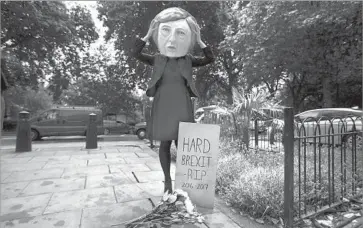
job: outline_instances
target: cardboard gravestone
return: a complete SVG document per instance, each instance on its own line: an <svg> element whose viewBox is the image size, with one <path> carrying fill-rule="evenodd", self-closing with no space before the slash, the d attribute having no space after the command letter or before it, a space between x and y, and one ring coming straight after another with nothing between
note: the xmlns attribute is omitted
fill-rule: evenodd
<svg viewBox="0 0 363 228"><path fill-rule="evenodd" d="M175 181L175 189L181 189L187 192L192 202L198 207L209 209L213 209L214 203L216 176L217 167L219 152L219 143L220 127L217 125L189 123L181 122L179 125L178 148L177 155Z"/></svg>

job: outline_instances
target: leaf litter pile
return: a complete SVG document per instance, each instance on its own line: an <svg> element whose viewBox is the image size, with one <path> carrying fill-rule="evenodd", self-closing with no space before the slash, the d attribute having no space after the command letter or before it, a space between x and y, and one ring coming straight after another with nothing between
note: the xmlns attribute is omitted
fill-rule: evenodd
<svg viewBox="0 0 363 228"><path fill-rule="evenodd" d="M363 197L360 197L360 199L347 199L343 198L343 203L335 207L329 209L317 214L309 219L304 219L298 224L296 224L296 227L307 228L344 228L363 228Z"/></svg>
<svg viewBox="0 0 363 228"><path fill-rule="evenodd" d="M155 206L151 212L142 216L132 220L126 223L126 228L144 228L159 227L160 225L164 225L169 226L175 224L179 225L184 224L204 223L204 218L201 214L197 212L195 207L192 203L189 197L187 192L177 189L171 194L166 192L159 203Z"/></svg>

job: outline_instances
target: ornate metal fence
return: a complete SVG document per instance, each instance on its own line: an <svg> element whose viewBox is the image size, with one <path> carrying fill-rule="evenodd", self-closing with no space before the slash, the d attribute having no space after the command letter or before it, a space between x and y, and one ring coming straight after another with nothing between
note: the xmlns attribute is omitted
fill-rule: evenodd
<svg viewBox="0 0 363 228"><path fill-rule="evenodd" d="M284 121L274 120L269 122L256 119L249 123L249 148L284 153L285 158L284 189L284 219L286 227L299 227L297 222L314 214L340 203L344 200L363 194L363 148L362 144L363 126L363 117L343 117L327 118L323 117L319 119L309 118L299 122L294 119L293 110L287 107L284 111ZM234 116L225 116L212 113L206 113L205 123L219 124L221 128L221 137L238 138L243 140L243 128L247 128Z"/></svg>
<svg viewBox="0 0 363 228"><path fill-rule="evenodd" d="M293 225L294 220L296 223L300 218L305 218L342 202L344 198L351 198L362 193L363 167L362 134L362 128L363 124L362 117L345 117L325 118L323 117L319 119L309 118L299 122L294 121L291 108L285 111L284 136L285 166L285 219L287 227L298 227L298 224Z"/></svg>

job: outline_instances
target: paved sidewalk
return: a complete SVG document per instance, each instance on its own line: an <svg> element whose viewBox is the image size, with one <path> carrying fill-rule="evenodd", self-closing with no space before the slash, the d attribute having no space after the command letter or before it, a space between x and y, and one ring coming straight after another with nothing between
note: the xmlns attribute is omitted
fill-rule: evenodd
<svg viewBox="0 0 363 228"><path fill-rule="evenodd" d="M53 227L60 228L98 228L123 227L122 223L149 212L156 203L161 199L163 187L163 175L157 155L142 141L133 142L117 142L100 144L98 149L90 150L84 150L84 143L56 144L50 146L40 145L34 146L32 152L16 153L11 148L1 149L1 199L0 222L0 228L49 228ZM202 227L219 228L223 227L234 228L240 227L217 207L213 213L206 216L207 220L205 224L198 226L183 226L186 227ZM173 165L171 174L175 175L175 166Z"/></svg>

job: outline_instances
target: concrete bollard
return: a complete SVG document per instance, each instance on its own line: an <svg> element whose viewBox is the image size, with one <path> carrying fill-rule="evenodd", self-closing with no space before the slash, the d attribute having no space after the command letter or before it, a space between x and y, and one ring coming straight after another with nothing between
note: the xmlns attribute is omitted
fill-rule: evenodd
<svg viewBox="0 0 363 228"><path fill-rule="evenodd" d="M97 115L93 113L92 112L89 116L89 121L87 130L86 141L86 149L95 149L98 147L97 140L97 127L96 123Z"/></svg>
<svg viewBox="0 0 363 228"><path fill-rule="evenodd" d="M16 147L16 152L27 152L32 151L32 147L31 130L29 119L30 115L29 112L23 111L19 113L18 118L17 128Z"/></svg>

